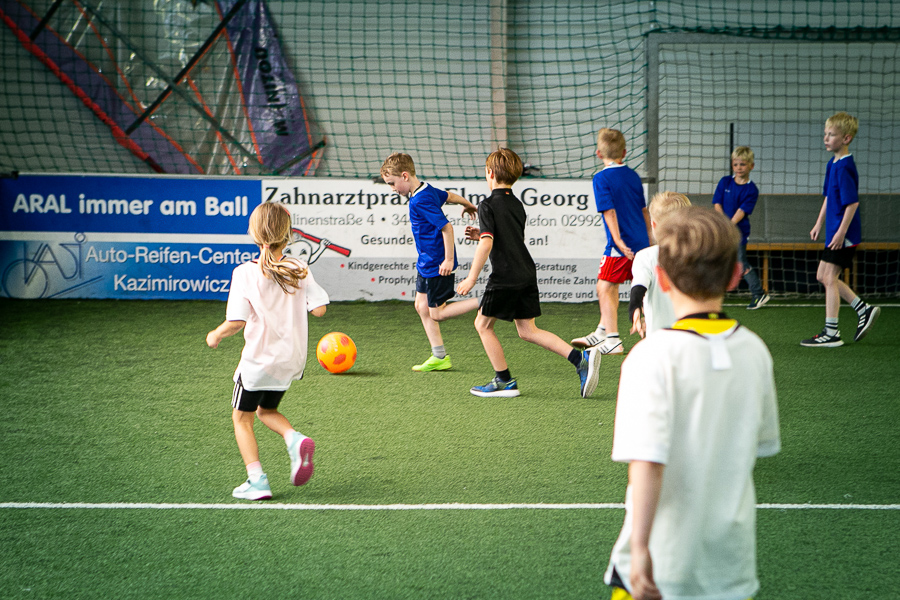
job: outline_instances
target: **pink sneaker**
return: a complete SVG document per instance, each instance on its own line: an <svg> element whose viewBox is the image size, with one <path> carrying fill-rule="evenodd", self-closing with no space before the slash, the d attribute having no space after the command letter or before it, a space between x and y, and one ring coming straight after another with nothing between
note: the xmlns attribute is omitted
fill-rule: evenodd
<svg viewBox="0 0 900 600"><path fill-rule="evenodd" d="M291 480L293 485L298 486L306 484L313 474L313 464L312 459L315 448L315 444L313 440L307 437L302 437L299 441L295 439L289 450L289 454L291 459Z"/></svg>

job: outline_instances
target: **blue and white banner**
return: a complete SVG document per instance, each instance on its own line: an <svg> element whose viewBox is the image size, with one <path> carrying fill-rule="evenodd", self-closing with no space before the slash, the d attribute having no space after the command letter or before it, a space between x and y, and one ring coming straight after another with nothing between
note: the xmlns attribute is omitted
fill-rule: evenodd
<svg viewBox="0 0 900 600"><path fill-rule="evenodd" d="M258 250L246 233L250 211L260 202L260 180L66 176L24 176L0 181L0 290L5 297L23 298L225 299L233 268L257 255Z"/></svg>
<svg viewBox="0 0 900 600"><path fill-rule="evenodd" d="M414 299L416 250L409 224L407 202L385 185L366 180L289 178L268 179L74 176L30 175L0 180L0 296L19 298L226 299L233 268L257 256L258 249L246 233L249 214L261 202L281 202L292 213L293 239L286 252L306 260L333 300ZM539 284L543 301L583 302L596 299L595 285L598 265L605 243L605 232L594 204L590 179L580 180L522 180L513 187L527 210L526 241L537 264ZM444 208L454 228L459 263L458 280L466 276L477 244L464 238L465 225L475 224L454 204ZM476 180L434 181L434 186L454 192L477 204L489 194L485 182ZM489 265L472 294L479 296L489 273Z"/></svg>

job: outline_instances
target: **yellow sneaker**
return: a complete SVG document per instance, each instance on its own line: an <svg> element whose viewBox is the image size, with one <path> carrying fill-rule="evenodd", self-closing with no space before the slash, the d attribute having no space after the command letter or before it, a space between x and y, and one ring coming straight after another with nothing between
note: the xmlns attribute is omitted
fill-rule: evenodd
<svg viewBox="0 0 900 600"><path fill-rule="evenodd" d="M417 372L440 371L449 370L452 366L452 365L449 355L448 355L441 359L437 358L432 355L422 364L413 366L412 370Z"/></svg>

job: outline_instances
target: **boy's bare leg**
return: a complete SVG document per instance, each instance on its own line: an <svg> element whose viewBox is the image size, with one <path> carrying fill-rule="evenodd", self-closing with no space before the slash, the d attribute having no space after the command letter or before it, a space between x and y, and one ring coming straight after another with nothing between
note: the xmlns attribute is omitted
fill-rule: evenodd
<svg viewBox="0 0 900 600"><path fill-rule="evenodd" d="M607 334L618 334L618 303L619 305L618 292L619 284L609 282L602 280L598 280L597 288L601 314L601 324L605 327Z"/></svg>
<svg viewBox="0 0 900 600"><path fill-rule="evenodd" d="M427 294L417 292L415 300L415 308L421 320L431 347L433 348L444 345L439 325L431 316L427 302Z"/></svg>
<svg viewBox="0 0 900 600"><path fill-rule="evenodd" d="M594 331L582 337L571 339L571 345L580 349L590 348L601 344L606 340L607 332L603 320L603 308L604 302L601 295L603 288L601 284L606 283L598 278L596 288L601 316L597 326Z"/></svg>
<svg viewBox="0 0 900 600"><path fill-rule="evenodd" d="M826 304L826 318L836 318L839 316L840 300L843 299L848 303L852 302L857 296L852 289L840 279L841 268L837 265L825 262L820 262L817 273L817 280L825 286Z"/></svg>
<svg viewBox="0 0 900 600"><path fill-rule="evenodd" d="M429 313L432 320L438 322L453 318L477 309L479 305L479 300L475 298L453 302L448 302L439 307L433 308L429 307Z"/></svg>
<svg viewBox="0 0 900 600"><path fill-rule="evenodd" d="M494 325L497 319L493 317L486 317L479 311L475 321L475 327L481 339L485 351L494 370L498 372L507 370L508 366L505 357L502 346L494 330Z"/></svg>
<svg viewBox="0 0 900 600"><path fill-rule="evenodd" d="M568 357L573 348L556 335L551 332L537 328L535 323L535 319L516 319L515 323L519 337L524 340L532 343L568 359Z"/></svg>

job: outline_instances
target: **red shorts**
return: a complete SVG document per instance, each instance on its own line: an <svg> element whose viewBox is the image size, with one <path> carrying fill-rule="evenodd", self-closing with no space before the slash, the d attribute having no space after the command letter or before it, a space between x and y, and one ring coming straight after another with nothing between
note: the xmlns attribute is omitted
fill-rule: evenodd
<svg viewBox="0 0 900 600"><path fill-rule="evenodd" d="M601 260L600 266L598 274L598 279L612 283L621 284L632 279L632 261L626 257L621 257L603 256Z"/></svg>

